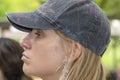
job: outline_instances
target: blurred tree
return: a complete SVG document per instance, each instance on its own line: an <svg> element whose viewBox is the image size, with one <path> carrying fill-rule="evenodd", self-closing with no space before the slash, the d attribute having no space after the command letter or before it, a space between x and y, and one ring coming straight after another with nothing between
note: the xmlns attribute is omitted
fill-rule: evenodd
<svg viewBox="0 0 120 80"><path fill-rule="evenodd" d="M42 4L46 1L48 0L40 0L38 1Z"/></svg>
<svg viewBox="0 0 120 80"><path fill-rule="evenodd" d="M48 0L0 0L0 17L5 17L5 13L7 12L16 11L14 12L19 11L32 11L36 8L42 4L46 1ZM120 14L119 16L120 12L120 8L119 10L120 6L120 0L94 0L95 2L96 3L103 9L110 19L120 19Z"/></svg>
<svg viewBox="0 0 120 80"><path fill-rule="evenodd" d="M12 11L16 12L17 10L17 12L22 11L31 11L35 9L36 8L42 4L38 1L40 0L0 0L0 17L5 17L5 13L8 12L14 12Z"/></svg>
<svg viewBox="0 0 120 80"><path fill-rule="evenodd" d="M120 19L120 0L93 0L103 9L110 19Z"/></svg>

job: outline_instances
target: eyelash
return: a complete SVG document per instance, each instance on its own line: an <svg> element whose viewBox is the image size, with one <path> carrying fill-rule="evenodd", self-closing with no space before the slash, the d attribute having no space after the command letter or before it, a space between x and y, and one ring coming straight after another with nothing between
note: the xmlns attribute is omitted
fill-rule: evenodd
<svg viewBox="0 0 120 80"><path fill-rule="evenodd" d="M34 33L38 36L41 36L40 32L38 32Z"/></svg>

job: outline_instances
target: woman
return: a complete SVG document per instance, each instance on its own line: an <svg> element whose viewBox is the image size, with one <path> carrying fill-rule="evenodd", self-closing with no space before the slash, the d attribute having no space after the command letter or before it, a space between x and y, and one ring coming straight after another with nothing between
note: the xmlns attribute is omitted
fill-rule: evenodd
<svg viewBox="0 0 120 80"><path fill-rule="evenodd" d="M46 2L39 8L33 12L12 13L8 13L7 15L8 19L14 27L22 31L28 32L28 34L23 40L22 39L21 46L25 48L22 59L24 61L23 70L26 74L37 76L41 77L44 80L105 80L105 77L102 65L101 64L101 57L106 49L108 44L109 44L110 38L110 33L109 22L106 16L96 4L91 0L49 0Z"/></svg>
<svg viewBox="0 0 120 80"><path fill-rule="evenodd" d="M19 43L11 39L7 38L0 38L0 80L32 80L32 79L24 74L22 70L23 62L21 59L22 55L21 53L23 52L23 48L19 45Z"/></svg>

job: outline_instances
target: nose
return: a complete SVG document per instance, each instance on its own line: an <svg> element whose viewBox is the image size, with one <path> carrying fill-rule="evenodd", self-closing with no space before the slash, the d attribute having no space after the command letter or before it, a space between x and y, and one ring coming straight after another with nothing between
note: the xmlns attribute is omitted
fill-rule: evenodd
<svg viewBox="0 0 120 80"><path fill-rule="evenodd" d="M26 49L30 49L31 48L31 44L29 36L28 35L26 36L21 40L20 45L24 48Z"/></svg>

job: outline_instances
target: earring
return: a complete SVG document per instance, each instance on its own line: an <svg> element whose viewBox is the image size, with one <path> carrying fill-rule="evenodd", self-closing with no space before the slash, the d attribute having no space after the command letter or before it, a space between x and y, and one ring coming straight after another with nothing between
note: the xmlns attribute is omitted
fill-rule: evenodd
<svg viewBox="0 0 120 80"><path fill-rule="evenodd" d="M62 62L63 66L64 65L67 63L67 59L64 59Z"/></svg>
<svg viewBox="0 0 120 80"><path fill-rule="evenodd" d="M61 62L63 63L59 66L58 67L56 70L56 72L64 65L67 63L67 59L65 59Z"/></svg>

